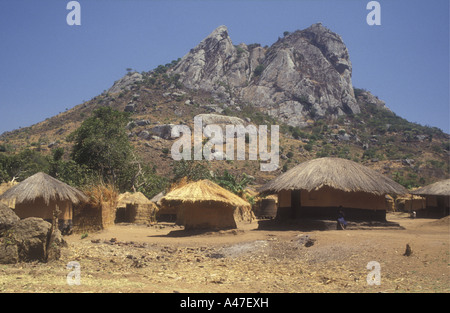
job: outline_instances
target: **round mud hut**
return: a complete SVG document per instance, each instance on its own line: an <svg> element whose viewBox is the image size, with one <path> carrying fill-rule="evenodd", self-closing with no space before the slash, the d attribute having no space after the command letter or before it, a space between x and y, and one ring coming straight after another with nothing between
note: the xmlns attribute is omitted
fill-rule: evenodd
<svg viewBox="0 0 450 313"><path fill-rule="evenodd" d="M9 189L0 196L0 199L7 201L10 203L15 203L14 208L15 214L21 218L38 217L50 222L51 223L55 222L55 216L58 221L60 229L63 231L72 227L73 208L73 204L77 204L81 201L87 201L87 198L83 192L60 181L44 173L39 172Z"/></svg>
<svg viewBox="0 0 450 313"><path fill-rule="evenodd" d="M118 200L115 223L123 223L150 224L156 221L156 213L158 210L157 206L143 194L140 192L131 193L127 192L119 195Z"/></svg>
<svg viewBox="0 0 450 313"><path fill-rule="evenodd" d="M386 221L386 194L405 194L409 192L402 186L385 176L367 167L352 161L339 158L326 157L311 160L300 164L259 188L261 194L278 194L278 207L276 219L298 219L307 218L329 220L336 220L339 211L342 210L347 220L364 221Z"/></svg>
<svg viewBox="0 0 450 313"><path fill-rule="evenodd" d="M185 230L198 229L233 229L238 227L236 222L243 221L251 221L254 217L250 204L238 196L216 184L208 180L200 180L202 181L193 182L177 188L166 194L161 200L162 206L176 208L177 219L177 223L185 226Z"/></svg>
<svg viewBox="0 0 450 313"><path fill-rule="evenodd" d="M425 197L426 201L426 206L425 210L421 210L418 217L435 217L440 218L449 215L450 199L450 178L445 180L439 181L434 183L415 190L410 193L421 196Z"/></svg>

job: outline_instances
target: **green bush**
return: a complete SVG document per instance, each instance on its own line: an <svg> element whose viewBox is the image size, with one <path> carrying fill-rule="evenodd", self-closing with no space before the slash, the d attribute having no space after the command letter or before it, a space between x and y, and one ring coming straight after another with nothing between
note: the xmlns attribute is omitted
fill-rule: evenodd
<svg viewBox="0 0 450 313"><path fill-rule="evenodd" d="M213 179L216 183L222 187L227 189L236 194L242 196L245 189L253 180L251 177L244 173L241 175L234 175L230 173L226 170L221 174L215 174Z"/></svg>
<svg viewBox="0 0 450 313"><path fill-rule="evenodd" d="M264 70L265 69L264 65L261 64L257 66L254 71L254 76L260 76Z"/></svg>

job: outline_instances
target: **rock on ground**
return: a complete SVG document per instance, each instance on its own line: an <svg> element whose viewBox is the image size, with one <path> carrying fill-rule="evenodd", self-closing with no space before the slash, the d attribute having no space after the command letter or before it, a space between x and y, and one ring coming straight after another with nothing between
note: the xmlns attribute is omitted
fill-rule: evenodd
<svg viewBox="0 0 450 313"><path fill-rule="evenodd" d="M0 234L5 231L12 227L12 225L20 220L20 219L14 212L14 211L5 205L1 203L0 204Z"/></svg>
<svg viewBox="0 0 450 313"><path fill-rule="evenodd" d="M45 262L59 259L61 253L60 248L66 244L59 230L53 229L51 224L40 218L32 217L20 220L14 213L2 208L1 213L2 217L0 223L4 228L8 221L8 229L4 231L0 234L0 264L6 264L11 263L36 261Z"/></svg>

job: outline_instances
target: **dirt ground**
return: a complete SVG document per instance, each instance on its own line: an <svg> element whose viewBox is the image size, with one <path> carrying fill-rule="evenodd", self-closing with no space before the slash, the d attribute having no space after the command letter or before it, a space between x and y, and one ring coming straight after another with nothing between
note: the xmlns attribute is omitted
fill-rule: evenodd
<svg viewBox="0 0 450 313"><path fill-rule="evenodd" d="M450 292L450 256L449 217L441 219L411 219L401 214L389 214L387 219L398 223L405 229L356 229L319 231L277 230L257 230L258 223L240 225L242 229L198 234L187 234L181 227L166 223L149 226L129 224L119 224L98 233L76 234L65 237L69 246L63 249L60 260L47 263L21 263L13 265L0 265L0 292L48 292L139 293L143 292L158 293L245 293L360 292L386 292L390 293L429 292ZM68 280L75 268L68 268L67 264L74 261L79 263L80 285L73 284L74 280ZM367 277L378 268L368 265L372 260L379 263L379 284L368 284ZM407 243L413 252L408 256L404 255Z"/></svg>

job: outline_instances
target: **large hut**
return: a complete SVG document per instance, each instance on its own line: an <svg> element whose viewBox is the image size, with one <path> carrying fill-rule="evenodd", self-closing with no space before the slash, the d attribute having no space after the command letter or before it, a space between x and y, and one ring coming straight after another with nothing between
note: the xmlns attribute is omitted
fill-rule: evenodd
<svg viewBox="0 0 450 313"><path fill-rule="evenodd" d="M228 229L237 228L237 221L251 221L254 216L251 210L251 205L243 199L209 180L203 180L195 182L189 183L173 190L166 194L161 200L162 206L176 208L177 218L177 223L185 226L185 229Z"/></svg>
<svg viewBox="0 0 450 313"><path fill-rule="evenodd" d="M14 211L21 218L34 217L38 217L51 222L55 222L55 217L59 222L59 226L62 230L72 225L73 209L72 205L87 200L85 194L79 190L64 183L44 173L39 172L7 190L7 191L0 196L0 199L15 203Z"/></svg>
<svg viewBox="0 0 450 313"><path fill-rule="evenodd" d="M439 181L434 183L415 190L411 193L415 195L419 195L425 197L426 205L426 209L418 212L419 217L441 217L449 215L450 199L450 178L445 180Z"/></svg>
<svg viewBox="0 0 450 313"><path fill-rule="evenodd" d="M260 194L278 194L278 202L277 219L315 218L319 219L332 220L336 219L339 210L343 210L348 220L380 221L386 221L386 194L405 194L409 191L389 178L365 166L349 160L337 158L326 157L307 161L300 164L261 187Z"/></svg>

